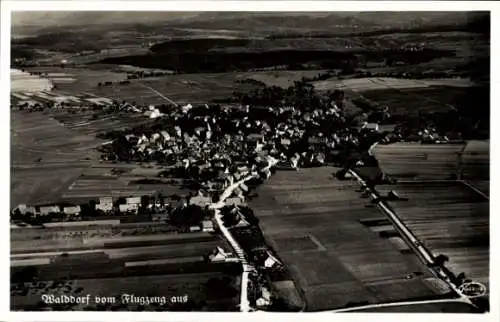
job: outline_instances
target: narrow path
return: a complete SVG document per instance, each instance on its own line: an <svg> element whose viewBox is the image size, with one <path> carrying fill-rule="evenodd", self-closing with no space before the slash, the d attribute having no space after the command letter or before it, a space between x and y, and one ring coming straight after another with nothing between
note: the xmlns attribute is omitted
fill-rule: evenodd
<svg viewBox="0 0 500 322"><path fill-rule="evenodd" d="M329 311L328 312L332 313L355 312L362 310L367 310L377 308L382 308L398 306L405 306L420 305L427 304L450 303L462 303L469 304L468 302L461 298L457 299L441 299L429 300L419 301L397 302L379 304L375 304L363 306L348 308Z"/></svg>
<svg viewBox="0 0 500 322"><path fill-rule="evenodd" d="M474 191L479 194L487 200L489 201L490 200L489 196L484 193L466 181L464 180L458 180L462 183Z"/></svg>
<svg viewBox="0 0 500 322"><path fill-rule="evenodd" d="M170 103L177 107L179 106L178 104L169 98L163 95L163 94L151 87L146 85L139 82L137 84L140 86L150 90L154 93L161 97L162 98L166 100Z"/></svg>

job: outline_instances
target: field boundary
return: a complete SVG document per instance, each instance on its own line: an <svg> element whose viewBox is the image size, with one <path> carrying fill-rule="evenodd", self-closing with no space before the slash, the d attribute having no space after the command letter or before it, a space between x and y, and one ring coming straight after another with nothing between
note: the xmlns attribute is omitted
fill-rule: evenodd
<svg viewBox="0 0 500 322"><path fill-rule="evenodd" d="M456 294L464 301L477 309L479 307L472 303L468 297L464 295L458 287L451 281L450 277L451 271L445 267L440 267L433 269L431 267L435 266L435 260L434 256L413 233L396 214L380 197L379 193L373 188L368 187L366 182L353 170L349 170L350 174L357 180L369 195L372 200L376 202L377 206L387 217L391 222L394 227L401 235L403 239L416 253L418 258L428 267L431 273L445 282L455 294Z"/></svg>

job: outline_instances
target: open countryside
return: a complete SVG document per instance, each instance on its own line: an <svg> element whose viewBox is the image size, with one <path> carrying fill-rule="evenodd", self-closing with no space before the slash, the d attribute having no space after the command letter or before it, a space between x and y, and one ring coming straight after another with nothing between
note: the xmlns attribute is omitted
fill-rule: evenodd
<svg viewBox="0 0 500 322"><path fill-rule="evenodd" d="M381 25L372 13L175 13L138 13L110 12L104 21L100 12L53 12L50 19L20 12L13 15L11 97L11 309L17 311L121 311L424 312L480 313L489 311L489 14L478 12L376 13L388 19ZM47 303L41 295L50 293L60 297L90 294L110 299L104 303ZM125 293L151 300L133 302L111 301ZM478 282L486 291L476 296L465 287ZM46 25L42 29L26 23L28 15ZM82 29L88 18L98 22ZM70 40L78 34L77 46Z"/></svg>

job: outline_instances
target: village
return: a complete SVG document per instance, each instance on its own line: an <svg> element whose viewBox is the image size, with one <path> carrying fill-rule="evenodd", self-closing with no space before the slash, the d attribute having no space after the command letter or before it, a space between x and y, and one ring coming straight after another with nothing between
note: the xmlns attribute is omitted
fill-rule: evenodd
<svg viewBox="0 0 500 322"><path fill-rule="evenodd" d="M198 13L188 14L97 12L76 14L60 12L67 26L54 25L57 15L38 26L13 25L10 106L11 144L10 245L11 309L26 311L101 311L378 312L482 312L489 311L489 15L468 13L327 13L323 16L309 13ZM92 293L101 303L45 303L42 296L50 292L56 298L78 298ZM122 293L139 297L175 299L164 303L114 302ZM26 22L37 20L26 13Z"/></svg>
<svg viewBox="0 0 500 322"><path fill-rule="evenodd" d="M12 225L51 227L62 225L88 225L101 220L132 218L171 225L181 234L203 232L223 234L230 243L235 253L218 246L205 258L210 262L242 263L245 279L242 283L240 310L265 310L276 298L269 290L270 279L286 279L289 273L265 241L258 228L258 220L246 202L256 197L255 188L269 178L275 170L296 171L305 168L335 165L346 169L331 175L342 180L352 178L347 170L351 168L370 169L364 177L371 185L386 180L369 150L374 143L402 140L397 136L380 132L378 124L365 122L353 127L347 123L342 110L342 101L322 100L320 106L307 110L291 107L252 108L248 106L232 108L187 105L162 113L152 106L146 109L145 117L158 118L158 123L112 135L111 140L99 148L102 162L148 162L166 166L159 176L160 182L182 184L191 191L186 197L172 196L105 196L85 204L19 205L12 211L11 220ZM120 105L119 109L134 113L144 113L144 109L126 103ZM147 233L161 234L164 230L158 229ZM421 136L429 135L429 130L419 131ZM296 88L301 89L304 84L296 83ZM132 235L141 234L140 229Z"/></svg>

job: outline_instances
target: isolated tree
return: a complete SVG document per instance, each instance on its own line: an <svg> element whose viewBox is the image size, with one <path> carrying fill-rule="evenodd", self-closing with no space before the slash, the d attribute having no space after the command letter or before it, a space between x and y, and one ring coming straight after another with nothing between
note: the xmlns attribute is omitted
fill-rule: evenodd
<svg viewBox="0 0 500 322"><path fill-rule="evenodd" d="M446 262L450 261L449 260L448 256L441 254L437 256L434 261L436 266L443 266Z"/></svg>

